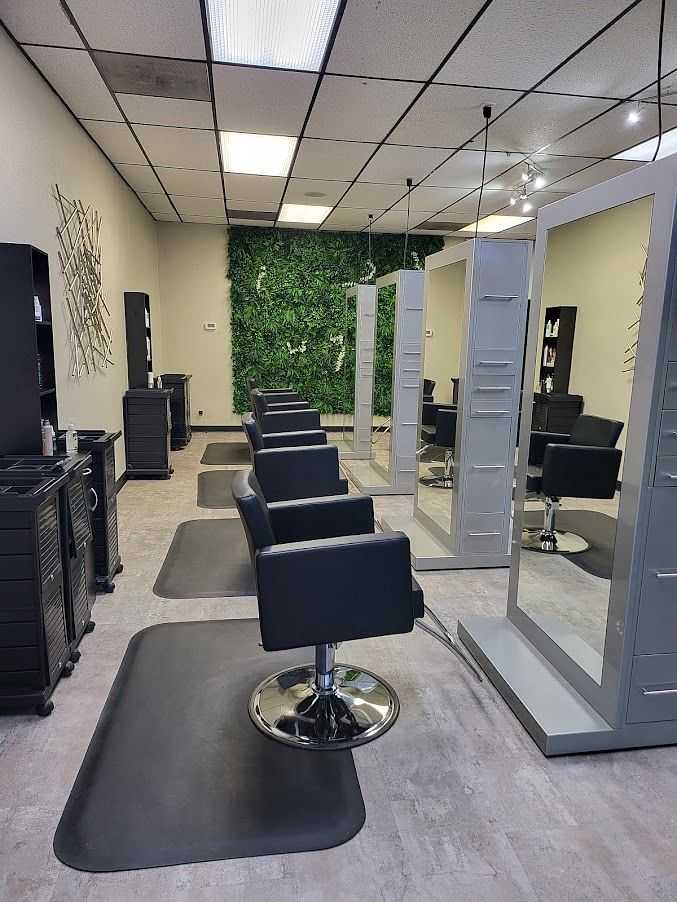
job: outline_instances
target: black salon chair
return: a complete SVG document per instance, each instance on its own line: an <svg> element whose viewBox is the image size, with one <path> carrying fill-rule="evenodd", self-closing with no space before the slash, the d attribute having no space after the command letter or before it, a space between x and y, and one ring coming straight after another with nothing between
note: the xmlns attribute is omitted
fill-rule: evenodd
<svg viewBox="0 0 677 902"><path fill-rule="evenodd" d="M246 533L256 584L263 649L270 651L315 646L315 662L283 671L264 680L253 692L248 706L253 723L269 737L299 748L330 749L354 747L379 737L394 724L400 710L396 692L375 674L361 668L334 662L337 642L410 632L424 613L423 592L411 576L409 539L402 533L375 534L372 498L357 495L268 504L252 471L240 471L233 480L233 495Z"/></svg>
<svg viewBox="0 0 677 902"><path fill-rule="evenodd" d="M278 448L327 444L327 433L322 429L316 429L264 434L258 422L252 414L243 414L241 422L249 445L251 461L255 452L270 448Z"/></svg>
<svg viewBox="0 0 677 902"><path fill-rule="evenodd" d="M417 454L421 457L431 449L439 450L444 453L444 466L442 474L421 477L419 481L429 487L449 489L453 488L453 477L454 453L457 421L457 408L451 405L423 403L421 432L422 446Z"/></svg>
<svg viewBox="0 0 677 902"><path fill-rule="evenodd" d="M528 498L543 498L545 506L543 528L523 530L522 548L549 553L578 553L589 549L589 543L583 538L573 533L558 531L555 525L561 497L603 499L612 499L616 492L622 452L615 447L624 426L622 422L582 414L575 421L570 434L539 432L531 433L526 489Z"/></svg>
<svg viewBox="0 0 677 902"><path fill-rule="evenodd" d="M303 400L300 394L292 389L288 388L259 388L256 379L251 377L247 379L247 388L250 399L253 391L258 389L263 394L269 396L277 396L277 400L282 401L299 401Z"/></svg>
<svg viewBox="0 0 677 902"><path fill-rule="evenodd" d="M433 402L434 398L433 396L434 390L436 384L435 380L425 379L424 377L423 384L423 402Z"/></svg>
<svg viewBox="0 0 677 902"><path fill-rule="evenodd" d="M266 395L258 389L254 389L251 394L254 415L259 419L267 412L277 412L284 411L305 410L310 408L309 402L302 400L278 400L284 395L280 394Z"/></svg>
<svg viewBox="0 0 677 902"><path fill-rule="evenodd" d="M308 402L300 402L301 406L280 405L270 404L261 400L261 393L256 389L253 395L255 406L254 414L262 434L267 435L276 433L320 430L320 415L319 410L308 407Z"/></svg>

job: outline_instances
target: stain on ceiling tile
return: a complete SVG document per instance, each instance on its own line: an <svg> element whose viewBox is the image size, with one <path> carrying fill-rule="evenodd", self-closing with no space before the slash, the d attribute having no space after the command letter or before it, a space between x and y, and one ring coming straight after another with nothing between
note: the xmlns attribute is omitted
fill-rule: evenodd
<svg viewBox="0 0 677 902"><path fill-rule="evenodd" d="M198 61L191 61L97 51L92 54L113 92L206 101L211 100L207 68L206 64Z"/></svg>

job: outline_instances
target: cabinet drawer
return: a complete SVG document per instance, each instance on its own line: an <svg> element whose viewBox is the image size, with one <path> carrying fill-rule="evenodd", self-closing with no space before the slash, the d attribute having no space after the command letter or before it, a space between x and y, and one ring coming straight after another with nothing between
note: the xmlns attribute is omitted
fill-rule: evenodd
<svg viewBox="0 0 677 902"><path fill-rule="evenodd" d="M657 463L655 481L655 486L669 486L677 488L677 455L672 455L668 456L659 456Z"/></svg>
<svg viewBox="0 0 677 902"><path fill-rule="evenodd" d="M3 556L8 554L25 555L31 555L34 549L32 529L0 529L0 552Z"/></svg>
<svg viewBox="0 0 677 902"><path fill-rule="evenodd" d="M39 628L37 622L35 620L26 622L3 623L0 627L0 658L8 647L37 646L39 641Z"/></svg>
<svg viewBox="0 0 677 902"><path fill-rule="evenodd" d="M667 410L677 410L677 363L670 363L668 366L663 407Z"/></svg>
<svg viewBox="0 0 677 902"><path fill-rule="evenodd" d="M504 537L505 529L505 515L489 514L468 514L463 517L462 525L461 548L462 553L494 553L501 552L506 544Z"/></svg>
<svg viewBox="0 0 677 902"><path fill-rule="evenodd" d="M677 411L665 411L662 415L661 421L658 454L661 456L677 455Z"/></svg>
<svg viewBox="0 0 677 902"><path fill-rule="evenodd" d="M641 602L635 644L635 653L639 655L650 655L677 652L677 561L672 569L651 568L646 570L642 583Z"/></svg>
<svg viewBox="0 0 677 902"><path fill-rule="evenodd" d="M472 356L473 373L497 375L499 377L516 374L518 367L521 363L522 351L518 352L515 348L495 348L491 349L473 349Z"/></svg>
<svg viewBox="0 0 677 902"><path fill-rule="evenodd" d="M471 417L478 417L489 416L494 417L510 417L512 414L512 397L498 398L492 396L484 398L473 397L471 401Z"/></svg>
<svg viewBox="0 0 677 902"><path fill-rule="evenodd" d="M628 707L627 720L631 723L670 720L677 718L677 653L634 656Z"/></svg>
<svg viewBox="0 0 677 902"><path fill-rule="evenodd" d="M506 468L498 465L482 465L472 464L469 470L466 481L466 509L473 513L490 514L505 514L506 500Z"/></svg>
<svg viewBox="0 0 677 902"><path fill-rule="evenodd" d="M508 403L512 398L515 387L515 376L508 374L502 377L498 373L495 375L475 375L472 381L472 398L480 400L493 399L508 399Z"/></svg>

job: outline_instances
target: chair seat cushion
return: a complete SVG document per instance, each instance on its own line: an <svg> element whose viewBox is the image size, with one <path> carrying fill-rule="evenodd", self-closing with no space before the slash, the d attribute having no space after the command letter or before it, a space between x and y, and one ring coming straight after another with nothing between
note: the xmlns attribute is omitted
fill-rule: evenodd
<svg viewBox="0 0 677 902"><path fill-rule="evenodd" d="M436 427L432 426L428 426L424 425L421 429L421 437L425 443L434 444L435 440L436 432Z"/></svg>
<svg viewBox="0 0 677 902"><path fill-rule="evenodd" d="M533 465L529 465L527 471L526 488L527 492L540 494L541 490L543 478L543 470L541 466Z"/></svg>
<svg viewBox="0 0 677 902"><path fill-rule="evenodd" d="M424 599L423 590L412 575L412 597L413 615L416 620L424 617Z"/></svg>

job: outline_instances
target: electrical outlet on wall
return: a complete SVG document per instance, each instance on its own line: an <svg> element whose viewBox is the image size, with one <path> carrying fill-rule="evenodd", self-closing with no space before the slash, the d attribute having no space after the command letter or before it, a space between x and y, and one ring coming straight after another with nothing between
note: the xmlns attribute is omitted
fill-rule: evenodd
<svg viewBox="0 0 677 902"><path fill-rule="evenodd" d="M199 416L203 416L204 415L204 411L200 409L199 411L198 409L198 414Z"/></svg>
<svg viewBox="0 0 677 902"><path fill-rule="evenodd" d="M203 327L205 331L216 331L217 329L217 323L214 321L207 321L203 323Z"/></svg>

